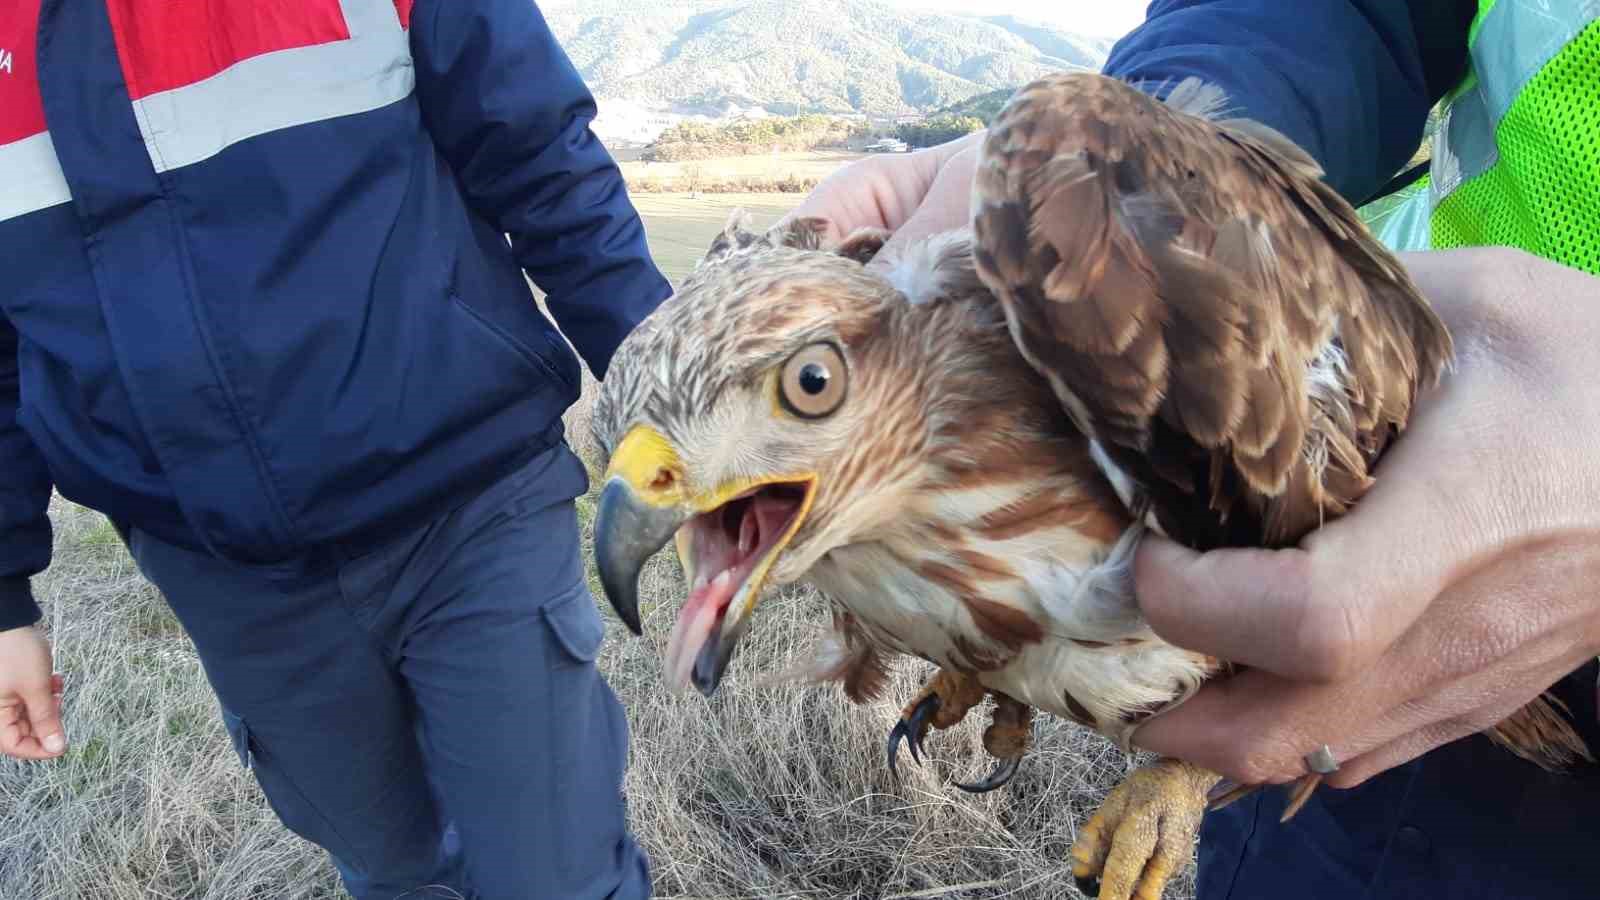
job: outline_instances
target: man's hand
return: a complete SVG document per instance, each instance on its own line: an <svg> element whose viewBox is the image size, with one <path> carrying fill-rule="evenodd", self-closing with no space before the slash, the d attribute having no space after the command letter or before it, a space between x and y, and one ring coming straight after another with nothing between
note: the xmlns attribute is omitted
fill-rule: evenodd
<svg viewBox="0 0 1600 900"><path fill-rule="evenodd" d="M1279 551L1227 550L1198 555L1165 540L1145 541L1136 563L1136 589L1151 626L1168 641L1248 665L1251 670L1207 686L1189 702L1141 727L1135 744L1213 769L1241 783L1284 783L1306 772L1302 757L1326 742L1343 766L1327 783L1344 788L1500 721L1600 651L1600 358L1600 279L1512 250L1476 249L1405 255L1403 261L1454 332L1458 359L1439 389L1422 395L1413 423L1381 462L1374 488L1346 517L1312 534L1299 548Z"/></svg>
<svg viewBox="0 0 1600 900"><path fill-rule="evenodd" d="M869 157L844 166L822 181L784 220L802 216L820 216L830 220L829 238L836 241L860 227L883 228L895 232L873 261L881 266L894 259L905 242L966 225L970 217L970 199L979 146L986 133L981 131L948 143L902 155Z"/></svg>
<svg viewBox="0 0 1600 900"><path fill-rule="evenodd" d="M21 759L40 760L60 756L66 749L65 735L60 719L62 677L52 673L52 657L49 644L37 628L29 626L0 632L0 753Z"/></svg>

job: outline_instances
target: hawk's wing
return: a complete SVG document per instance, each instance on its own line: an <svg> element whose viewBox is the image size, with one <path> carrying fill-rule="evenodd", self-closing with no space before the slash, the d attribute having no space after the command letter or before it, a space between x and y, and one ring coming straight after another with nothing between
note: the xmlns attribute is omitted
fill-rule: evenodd
<svg viewBox="0 0 1600 900"><path fill-rule="evenodd" d="M992 125L976 175L973 202L976 259L981 276L1002 301L1019 349L1053 384L1066 409L1118 466L1145 489L1165 532L1195 546L1292 543L1313 526L1342 512L1369 483L1369 469L1394 432L1405 425L1417 388L1435 380L1452 350L1449 334L1392 255L1370 235L1349 205L1320 179L1321 167L1289 140L1258 123L1215 116L1220 94L1192 80L1177 86L1164 103L1110 77L1076 72L1049 77L1020 90Z"/></svg>

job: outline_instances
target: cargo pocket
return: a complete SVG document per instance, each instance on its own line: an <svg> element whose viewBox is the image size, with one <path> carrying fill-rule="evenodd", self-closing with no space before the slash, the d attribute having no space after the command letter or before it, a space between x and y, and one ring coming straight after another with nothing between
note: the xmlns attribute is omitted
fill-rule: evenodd
<svg viewBox="0 0 1600 900"><path fill-rule="evenodd" d="M539 750L543 775L548 780L546 802L551 818L571 823L571 827L557 829L543 849L555 865L580 869L612 854L618 840L626 838L626 822L621 797L627 747L616 726L622 712L596 664L605 636L604 624L592 594L581 581L575 588L551 599L540 610L547 627L542 663L549 727L544 729ZM562 879L576 882L579 876L568 873Z"/></svg>
<svg viewBox="0 0 1600 900"><path fill-rule="evenodd" d="M297 835L325 849L341 863L357 871L367 872L365 862L327 817L314 806L292 777L278 767L270 754L263 754L260 740L244 718L224 709L222 718L234 750L243 766L253 774L269 805L284 826Z"/></svg>
<svg viewBox="0 0 1600 900"><path fill-rule="evenodd" d="M238 757L242 766L248 771L253 771L253 754L251 753L248 727L242 718L224 709L222 717L234 750Z"/></svg>
<svg viewBox="0 0 1600 900"><path fill-rule="evenodd" d="M541 610L559 646L565 651L566 658L555 662L571 666L585 666L595 662L605 635L604 625L591 593L583 585L566 596L545 605Z"/></svg>

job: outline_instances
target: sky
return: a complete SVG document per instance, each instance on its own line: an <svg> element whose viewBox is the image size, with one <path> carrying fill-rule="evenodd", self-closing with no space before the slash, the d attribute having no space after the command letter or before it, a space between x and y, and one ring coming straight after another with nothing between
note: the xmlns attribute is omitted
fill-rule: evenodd
<svg viewBox="0 0 1600 900"><path fill-rule="evenodd" d="M1011 15L1046 22L1075 33L1112 38L1119 38L1143 21L1148 0L888 0L892 5L912 9L927 9L943 12L978 15Z"/></svg>

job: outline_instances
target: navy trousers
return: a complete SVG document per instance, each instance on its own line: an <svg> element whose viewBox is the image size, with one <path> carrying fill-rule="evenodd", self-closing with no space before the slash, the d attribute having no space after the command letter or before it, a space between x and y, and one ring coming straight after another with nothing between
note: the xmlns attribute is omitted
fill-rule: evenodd
<svg viewBox="0 0 1600 900"><path fill-rule="evenodd" d="M1590 864L1600 857L1600 767L1584 763L1564 774L1548 773L1477 734L1451 743L1347 791L1321 788L1289 824L1277 823L1287 796L1284 790L1261 791L1208 816L1202 826L1197 900L1561 900L1600 897L1600 884ZM1556 691L1569 706L1574 722L1596 756L1600 756L1600 732L1596 718L1596 665L1592 662L1566 677Z"/></svg>
<svg viewBox="0 0 1600 900"><path fill-rule="evenodd" d="M331 853L348 890L360 900L451 896L489 900L631 900L651 895L646 858L626 829L621 787L628 732L621 706L594 665L605 630L584 575L573 499L586 490L587 473L566 445L560 444L453 512L358 554L328 548L332 558L258 566L233 564L157 541L133 528L125 533L140 570L162 591L197 647L235 747L285 826Z"/></svg>

